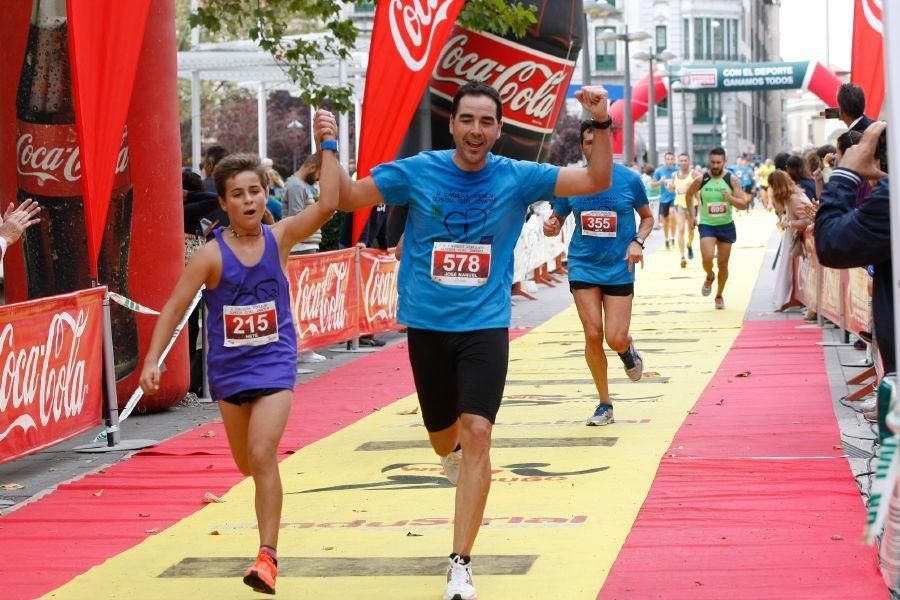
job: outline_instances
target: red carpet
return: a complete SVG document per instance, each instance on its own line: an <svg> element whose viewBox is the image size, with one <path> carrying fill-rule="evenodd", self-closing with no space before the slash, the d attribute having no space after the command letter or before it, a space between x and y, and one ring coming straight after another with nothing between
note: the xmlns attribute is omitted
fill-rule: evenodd
<svg viewBox="0 0 900 600"><path fill-rule="evenodd" d="M214 423L189 431L96 474L59 487L55 492L0 519L0 543L7 558L14 555L16 560L0 560L3 599L33 598L45 594L103 561L138 544L149 535L162 530L202 508L201 499L206 491L221 496L243 478L233 464L222 423ZM413 392L414 388L404 342L362 358L297 387L294 406L280 447L285 456L361 419L371 412ZM215 437L202 436L212 430Z"/></svg>
<svg viewBox="0 0 900 600"><path fill-rule="evenodd" d="M833 410L818 329L797 330L797 321L759 322L748 321L719 369L677 435L663 461L634 526L598 597L604 599L634 598L755 600L783 598L852 599L889 597L876 568L875 550L860 543L866 513L850 469L839 448L841 441Z"/></svg>
<svg viewBox="0 0 900 600"><path fill-rule="evenodd" d="M37 598L204 507L201 500L206 491L221 496L244 478L233 464L223 425L217 421L182 434L97 473L59 487L50 494L0 519L0 546L7 558L14 554L17 560L0 560L0 599L9 600ZM296 388L295 402L279 450L285 456L321 439L414 392L405 342L361 358ZM525 334L528 328L510 330L511 340ZM216 432L211 438L203 435L210 431ZM126 436L132 429L125 425Z"/></svg>

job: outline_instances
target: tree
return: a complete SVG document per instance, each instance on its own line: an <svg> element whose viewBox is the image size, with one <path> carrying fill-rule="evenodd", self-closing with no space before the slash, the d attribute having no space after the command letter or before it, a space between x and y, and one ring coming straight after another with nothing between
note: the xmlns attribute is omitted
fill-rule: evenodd
<svg viewBox="0 0 900 600"><path fill-rule="evenodd" d="M330 86L316 81L315 67L329 55L347 59L357 39L358 31L354 23L343 15L343 5L351 3L334 0L258 0L248 9L246 0L204 0L197 12L190 17L190 26L200 26L214 35L226 34L239 38L249 37L271 53L277 63L301 91L301 100L316 107L329 98L336 110L350 110L352 106L352 90L350 85ZM511 32L518 36L524 36L527 27L537 22L535 17L536 7L529 2L498 0L467 0L458 20L464 27L505 35ZM327 34L314 41L297 36L298 33L320 31Z"/></svg>

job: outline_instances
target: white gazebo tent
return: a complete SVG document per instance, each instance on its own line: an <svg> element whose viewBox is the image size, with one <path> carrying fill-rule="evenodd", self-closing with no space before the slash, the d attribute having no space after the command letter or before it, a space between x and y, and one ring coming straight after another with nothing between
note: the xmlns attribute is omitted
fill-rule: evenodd
<svg viewBox="0 0 900 600"><path fill-rule="evenodd" d="M191 80L192 164L199 171L201 155L200 124L200 81L231 81L242 87L256 90L258 95L258 107L259 155L264 158L267 154L267 94L273 90L285 90L299 92L299 88L291 81L269 52L262 49L252 40L197 44L190 50L178 53L178 77ZM368 55L369 38L360 36L357 48L351 53L351 60L327 59L316 67L317 82L329 85L339 85L349 82L353 87L353 100L355 105L356 125L358 132ZM339 140L341 162L346 168L349 158L349 126L347 113L340 113ZM324 38L324 34L309 34L301 36L304 40L311 41ZM316 147L310 131L311 147Z"/></svg>

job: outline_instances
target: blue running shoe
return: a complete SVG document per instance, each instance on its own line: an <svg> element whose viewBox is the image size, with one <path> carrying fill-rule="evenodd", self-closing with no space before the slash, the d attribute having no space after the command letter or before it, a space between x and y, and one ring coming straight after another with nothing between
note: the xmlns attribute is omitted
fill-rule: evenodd
<svg viewBox="0 0 900 600"><path fill-rule="evenodd" d="M694 258L694 253L692 248L693 247L689 245L687 249L688 257L689 260L693 260Z"/></svg>
<svg viewBox="0 0 900 600"><path fill-rule="evenodd" d="M591 426L600 426L614 423L613 406L609 404L601 403L598 404L594 413L586 422L586 425Z"/></svg>

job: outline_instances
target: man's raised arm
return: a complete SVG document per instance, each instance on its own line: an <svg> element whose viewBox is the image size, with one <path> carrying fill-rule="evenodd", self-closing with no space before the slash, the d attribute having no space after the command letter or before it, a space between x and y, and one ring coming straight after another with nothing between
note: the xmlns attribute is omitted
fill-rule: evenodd
<svg viewBox="0 0 900 600"><path fill-rule="evenodd" d="M568 167L560 169L554 193L556 196L567 197L587 195L598 193L610 187L612 175L612 146L610 136L610 125L608 111L608 92L601 86L585 86L575 94L582 106L591 114L593 120L603 127L595 127L592 146L587 168Z"/></svg>

